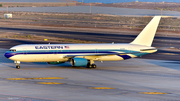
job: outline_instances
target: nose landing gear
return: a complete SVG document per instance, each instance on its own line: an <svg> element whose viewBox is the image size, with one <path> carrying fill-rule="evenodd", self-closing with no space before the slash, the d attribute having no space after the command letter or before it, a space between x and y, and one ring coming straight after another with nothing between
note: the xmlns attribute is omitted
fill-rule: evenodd
<svg viewBox="0 0 180 101"><path fill-rule="evenodd" d="M16 69L20 69L20 61L15 61L16 65Z"/></svg>
<svg viewBox="0 0 180 101"><path fill-rule="evenodd" d="M16 64L16 69L20 69L20 66Z"/></svg>

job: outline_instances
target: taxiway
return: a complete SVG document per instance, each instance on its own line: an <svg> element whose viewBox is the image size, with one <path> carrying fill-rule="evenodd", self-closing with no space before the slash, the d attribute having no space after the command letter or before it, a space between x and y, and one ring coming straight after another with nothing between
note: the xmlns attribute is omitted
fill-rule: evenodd
<svg viewBox="0 0 180 101"><path fill-rule="evenodd" d="M104 62L105 63L96 62L97 65L97 69L90 69L83 67L73 67L68 63L57 65L50 65L46 63L21 63L21 69L17 70L13 61L9 60L4 57L4 53L11 47L15 45L22 44L34 44L49 43L47 42L34 41L11 39L6 39L0 38L0 45L1 47L0 52L0 94L0 98L4 101L14 100L33 101L139 101L160 100L167 101L180 99L180 62L179 51L162 50L154 54L148 55L142 58L138 58L127 60L122 61ZM129 42L133 40L136 35L126 35L117 33L111 34L103 34L99 32L96 33L72 31L59 31L55 32L52 30L25 29L21 28L22 29L4 29L0 26L0 31L11 32L9 31L20 33L28 34L49 35L59 37L72 38L84 38L85 40L89 40L111 42L125 42L123 41ZM154 45L161 46L175 46L179 47L178 41L180 38L176 37L156 37Z"/></svg>
<svg viewBox="0 0 180 101"><path fill-rule="evenodd" d="M10 60L6 59L3 55L7 49L0 48L0 70L1 68L0 75L0 98L4 101L14 100L51 101L135 101L158 100L168 101L171 100L180 100L180 81L180 67L179 69L180 62L176 61L157 60L143 59L132 59L123 61L105 62L104 63L96 62L97 66L97 69L90 69L83 67L73 67L68 63L57 65L49 65L46 63L21 63L21 69L15 69L15 64Z"/></svg>

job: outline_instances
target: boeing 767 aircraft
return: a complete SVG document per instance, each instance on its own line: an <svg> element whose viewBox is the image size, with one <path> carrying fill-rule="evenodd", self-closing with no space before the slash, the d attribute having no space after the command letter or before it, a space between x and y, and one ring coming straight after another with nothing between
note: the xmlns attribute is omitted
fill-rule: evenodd
<svg viewBox="0 0 180 101"><path fill-rule="evenodd" d="M155 34L161 18L161 16L155 16L149 23L135 39L135 40L130 43L125 44L120 43L114 44L42 44L22 45L18 45L13 47L8 51L4 54L6 58L8 58L12 60L16 63L16 68L19 69L20 67L20 62L46 62L49 64L59 64L70 61L73 67L74 66L86 66L89 68L96 68L96 66L93 61L116 61L128 59L136 57L140 57L140 56L156 52L158 50L154 47L151 47Z"/></svg>

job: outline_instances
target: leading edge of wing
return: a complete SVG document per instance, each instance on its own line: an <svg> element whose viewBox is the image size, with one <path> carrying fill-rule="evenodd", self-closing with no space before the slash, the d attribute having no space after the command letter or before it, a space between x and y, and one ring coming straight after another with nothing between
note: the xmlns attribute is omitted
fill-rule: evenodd
<svg viewBox="0 0 180 101"><path fill-rule="evenodd" d="M155 48L151 48L153 49L141 49L140 51L134 52L118 53L119 52L109 53L99 53L89 54L85 54L71 55L64 55L63 58L72 58L78 56L101 56L114 55L121 55L134 54L143 53L147 53L147 51L158 50Z"/></svg>
<svg viewBox="0 0 180 101"><path fill-rule="evenodd" d="M132 54L143 53L141 52L131 52L127 53L98 53L92 54L88 54L74 55L66 55L62 57L64 58L71 58L79 56L101 56L114 55L123 55Z"/></svg>

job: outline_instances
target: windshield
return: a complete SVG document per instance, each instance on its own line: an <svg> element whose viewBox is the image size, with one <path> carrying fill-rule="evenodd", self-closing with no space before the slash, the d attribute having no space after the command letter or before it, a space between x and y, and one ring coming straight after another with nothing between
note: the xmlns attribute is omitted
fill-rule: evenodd
<svg viewBox="0 0 180 101"><path fill-rule="evenodd" d="M11 49L8 51L15 52L17 51L15 49Z"/></svg>

